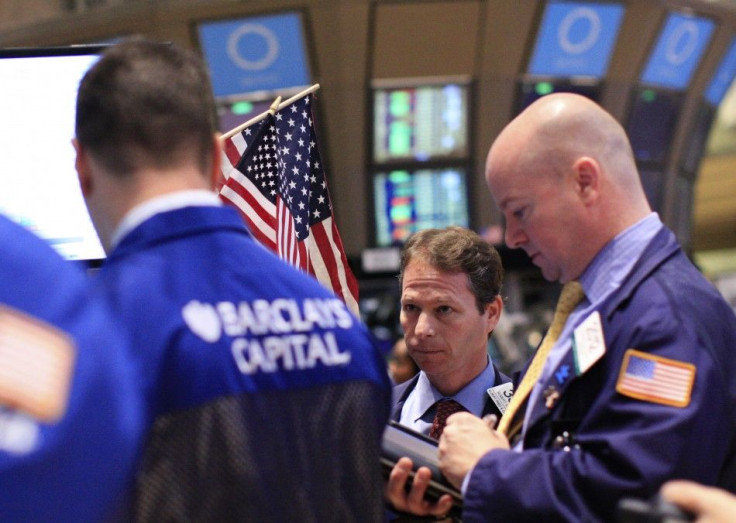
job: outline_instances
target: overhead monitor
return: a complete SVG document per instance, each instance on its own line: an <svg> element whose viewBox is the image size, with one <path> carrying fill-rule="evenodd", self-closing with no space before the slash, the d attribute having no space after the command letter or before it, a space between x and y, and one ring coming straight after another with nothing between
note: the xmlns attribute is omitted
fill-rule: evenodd
<svg viewBox="0 0 736 523"><path fill-rule="evenodd" d="M392 87L375 87L373 91L373 118L374 122L373 143L373 163L379 163L402 161L426 161L436 159L463 158L468 156L469 86L463 83L452 83L446 83Z"/></svg>
<svg viewBox="0 0 736 523"><path fill-rule="evenodd" d="M215 21L201 22L196 25L202 51L210 72L215 97L219 99L237 97L242 94L260 92L269 93L290 88L307 86L311 84L306 43L301 16L298 12L286 12L272 15Z"/></svg>
<svg viewBox="0 0 736 523"><path fill-rule="evenodd" d="M65 258L73 260L99 261L106 256L92 224L82 195L75 169L75 154L71 141L74 136L77 90L82 76L99 57L101 46L74 46L70 47L0 50L0 144L0 212L44 238Z"/></svg>
<svg viewBox="0 0 736 523"><path fill-rule="evenodd" d="M668 92L645 88L639 88L634 91L632 104L626 129L632 146L635 158L639 161L650 163L662 164L666 162L670 147L673 134L677 124L682 104L682 93Z"/></svg>
<svg viewBox="0 0 736 523"><path fill-rule="evenodd" d="M256 116L268 111L274 100L260 101L239 100L227 102L217 102L218 127L221 132L225 133L241 125Z"/></svg>
<svg viewBox="0 0 736 523"><path fill-rule="evenodd" d="M640 83L650 87L660 87L679 91L687 89L689 85L694 72L700 63L704 53L711 39L715 24L711 19L684 13L670 12L644 67L640 77Z"/></svg>
<svg viewBox="0 0 736 523"><path fill-rule="evenodd" d="M529 75L559 77L587 77L600 79L606 74L624 13L624 7L621 3L609 2L594 2L559 0L549 0L546 5L527 71Z"/></svg>
<svg viewBox="0 0 736 523"><path fill-rule="evenodd" d="M515 113L518 114L535 101L540 98L549 94L561 92L566 92L579 94L597 102L600 95L600 83L596 81L588 82L581 80L544 78L528 78L520 81L517 92L517 99L515 105Z"/></svg>
<svg viewBox="0 0 736 523"><path fill-rule="evenodd" d="M469 227L469 217L466 172L460 168L441 168L410 171L402 169L376 173L373 177L375 232L376 246L400 245L414 232L428 228L439 228L453 225Z"/></svg>
<svg viewBox="0 0 736 523"><path fill-rule="evenodd" d="M712 107L718 107L736 76L736 36L728 48L717 69L704 94L705 99Z"/></svg>

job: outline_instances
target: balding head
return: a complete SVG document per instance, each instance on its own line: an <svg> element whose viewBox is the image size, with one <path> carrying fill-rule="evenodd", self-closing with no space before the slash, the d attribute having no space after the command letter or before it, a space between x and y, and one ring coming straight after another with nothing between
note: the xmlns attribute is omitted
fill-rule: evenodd
<svg viewBox="0 0 736 523"><path fill-rule="evenodd" d="M569 93L559 93L543 97L531 105L506 127L492 148L502 147L506 142L513 141L515 147L525 143L524 152L527 161L539 160L561 169L572 164L578 157L587 156L594 158L615 185L620 187L631 196L644 197L630 144L623 128L612 116L586 97Z"/></svg>
<svg viewBox="0 0 736 523"><path fill-rule="evenodd" d="M546 227L557 228L555 241L558 245L558 265L544 275L552 279L577 277L600 248L617 234L651 212L639 178L629 141L623 128L614 118L591 100L575 94L561 93L541 98L527 108L502 131L488 153L486 176L493 196L507 220L506 242L511 248L522 247L531 255L535 255L537 247L526 233L525 222L516 219L522 205L528 210L545 210ZM583 246L571 244L563 248L564 235L570 235L586 242ZM575 249L577 253L564 260L566 250Z"/></svg>

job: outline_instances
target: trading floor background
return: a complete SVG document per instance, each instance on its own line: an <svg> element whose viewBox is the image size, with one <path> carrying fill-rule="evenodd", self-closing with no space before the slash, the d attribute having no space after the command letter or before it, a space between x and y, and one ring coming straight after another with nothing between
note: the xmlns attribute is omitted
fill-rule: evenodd
<svg viewBox="0 0 736 523"><path fill-rule="evenodd" d="M523 362L548 323L557 288L545 281L523 253L502 247L503 225L485 186L483 167L489 144L508 121L532 100L554 91L575 91L596 100L619 120L628 131L649 201L699 266L736 307L736 131L736 0L251 0L4 0L0 5L0 48L54 46L108 42L137 33L201 51L210 69L223 132L265 110L277 95L286 96L319 82L316 113L320 144L336 219L351 266L359 280L362 317L388 345L398 332L397 248L406 236L419 228L454 224L472 227L499 248L507 273L504 290L507 309L489 347L508 370ZM43 140L43 125L38 125L38 140ZM37 100L38 104L54 104L55 100Z"/></svg>

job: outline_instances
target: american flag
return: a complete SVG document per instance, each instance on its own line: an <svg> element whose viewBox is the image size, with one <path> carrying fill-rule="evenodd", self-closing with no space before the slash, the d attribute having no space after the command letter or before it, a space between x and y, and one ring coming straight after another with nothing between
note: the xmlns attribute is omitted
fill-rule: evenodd
<svg viewBox="0 0 736 523"><path fill-rule="evenodd" d="M630 349L626 354L616 389L620 393L636 398L653 402L682 407L689 404L691 391L695 373L695 367L691 364L660 357Z"/></svg>
<svg viewBox="0 0 736 523"><path fill-rule="evenodd" d="M309 94L225 140L220 195L221 200L237 207L254 237L289 263L312 275L346 302L353 312L358 313L358 289L356 280L349 267L334 219L322 161L318 149L312 114L313 97Z"/></svg>

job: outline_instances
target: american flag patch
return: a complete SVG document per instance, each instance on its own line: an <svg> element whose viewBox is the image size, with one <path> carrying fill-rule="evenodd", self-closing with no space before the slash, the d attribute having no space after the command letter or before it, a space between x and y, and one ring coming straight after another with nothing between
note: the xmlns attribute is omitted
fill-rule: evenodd
<svg viewBox="0 0 736 523"><path fill-rule="evenodd" d="M22 410L44 422L54 422L62 416L66 409L76 353L73 341L65 333L46 323L29 316L19 311L0 305L0 404Z"/></svg>
<svg viewBox="0 0 736 523"><path fill-rule="evenodd" d="M624 354L624 359L616 386L616 390L621 394L638 399L672 406L685 407L690 403L692 387L696 369L694 365L645 353L634 349L630 349Z"/></svg>

